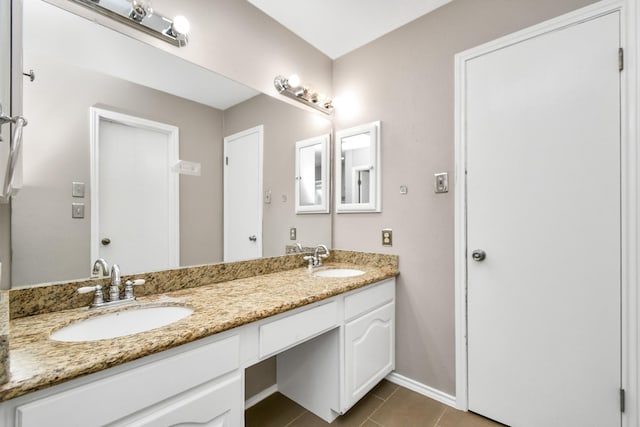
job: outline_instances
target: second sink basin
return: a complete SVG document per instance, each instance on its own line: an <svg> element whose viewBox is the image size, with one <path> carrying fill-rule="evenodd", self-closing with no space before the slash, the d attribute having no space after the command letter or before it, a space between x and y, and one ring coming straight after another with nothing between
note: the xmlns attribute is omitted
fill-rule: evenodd
<svg viewBox="0 0 640 427"><path fill-rule="evenodd" d="M356 269L338 268L330 268L332 269L320 270L313 274L318 277L331 278L343 278L354 277L359 276L365 273L364 271Z"/></svg>
<svg viewBox="0 0 640 427"><path fill-rule="evenodd" d="M159 307L141 307L128 310L104 314L74 323L54 332L49 336L53 340L67 342L95 341L139 333L168 325L188 316L193 312L193 308L178 306L163 306Z"/></svg>

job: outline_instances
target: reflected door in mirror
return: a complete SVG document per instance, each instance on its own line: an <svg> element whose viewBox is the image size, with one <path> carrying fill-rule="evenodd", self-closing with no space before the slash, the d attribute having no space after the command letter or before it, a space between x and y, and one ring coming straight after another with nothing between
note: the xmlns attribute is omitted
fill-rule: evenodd
<svg viewBox="0 0 640 427"><path fill-rule="evenodd" d="M92 205L92 259L102 258L111 263L117 263L126 274L174 268L179 265L179 246L178 175L170 169L178 160L178 129L171 126L101 109L92 108L92 164L93 168L91 189Z"/></svg>
<svg viewBox="0 0 640 427"><path fill-rule="evenodd" d="M336 212L380 212L380 142L379 134L380 128L380 122L375 122L369 124L337 132L336 139Z"/></svg>
<svg viewBox="0 0 640 427"><path fill-rule="evenodd" d="M262 191L263 149L263 126L258 126L224 138L224 262L238 261L258 258L262 257L262 204L261 195Z"/></svg>
<svg viewBox="0 0 640 427"><path fill-rule="evenodd" d="M328 180L327 164L329 141L329 135L323 135L318 137L296 142L296 182L295 187L296 209L296 213L329 213L328 194L329 185Z"/></svg>

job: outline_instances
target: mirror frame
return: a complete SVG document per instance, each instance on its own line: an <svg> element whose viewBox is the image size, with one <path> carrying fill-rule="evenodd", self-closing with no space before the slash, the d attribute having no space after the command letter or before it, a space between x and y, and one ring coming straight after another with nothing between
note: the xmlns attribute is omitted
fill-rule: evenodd
<svg viewBox="0 0 640 427"><path fill-rule="evenodd" d="M336 132L335 147L335 209L336 213L351 213L374 212L381 212L381 155L380 157L381 144L380 133L381 121L372 122ZM342 203L342 176L343 172L342 157L342 139L362 134L370 134L370 145L369 150L370 160L369 169L371 173L368 203Z"/></svg>
<svg viewBox="0 0 640 427"><path fill-rule="evenodd" d="M329 213L329 201L330 197L329 192L329 175L328 171L329 145L330 135L327 134L295 142L295 214ZM321 159L321 174L320 178L321 186L321 203L310 205L302 205L301 200L300 187L303 174L301 170L302 166L300 156L301 149L316 145L320 145Z"/></svg>

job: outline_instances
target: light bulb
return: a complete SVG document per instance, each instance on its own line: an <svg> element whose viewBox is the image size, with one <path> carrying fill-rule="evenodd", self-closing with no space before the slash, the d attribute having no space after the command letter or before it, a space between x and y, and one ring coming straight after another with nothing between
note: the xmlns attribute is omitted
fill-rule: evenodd
<svg viewBox="0 0 640 427"><path fill-rule="evenodd" d="M294 74L290 76L289 75L288 81L289 85L294 88L299 87L300 85L300 79L298 75Z"/></svg>
<svg viewBox="0 0 640 427"><path fill-rule="evenodd" d="M177 35L187 35L190 30L190 24L187 18L181 15L179 15L174 18L171 28L173 33Z"/></svg>

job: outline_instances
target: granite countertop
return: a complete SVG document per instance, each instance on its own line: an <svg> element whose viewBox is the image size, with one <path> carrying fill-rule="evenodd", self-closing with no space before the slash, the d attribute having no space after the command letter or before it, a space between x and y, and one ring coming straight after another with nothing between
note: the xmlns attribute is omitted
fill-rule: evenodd
<svg viewBox="0 0 640 427"><path fill-rule="evenodd" d="M0 386L0 401L4 401L85 375L99 371L258 320L325 299L397 275L399 270L394 267L330 262L326 264L326 268L356 268L366 272L361 276L346 278L323 278L312 276L305 267L278 272L141 297L134 304L106 309L90 310L86 307L16 318L10 322L10 362L11 378L9 382ZM53 341L48 338L51 332L76 321L109 312L124 310L140 306L181 305L192 307L194 311L191 315L167 326L133 335L91 342L70 343Z"/></svg>

